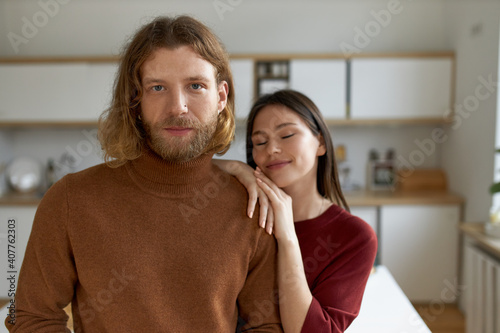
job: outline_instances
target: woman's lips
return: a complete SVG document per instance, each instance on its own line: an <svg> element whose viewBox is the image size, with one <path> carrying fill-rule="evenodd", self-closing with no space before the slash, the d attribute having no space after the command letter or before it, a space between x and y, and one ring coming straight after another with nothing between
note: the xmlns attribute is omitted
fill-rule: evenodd
<svg viewBox="0 0 500 333"><path fill-rule="evenodd" d="M172 127L164 129L170 134L176 136L183 136L187 134L192 131L192 128L175 127Z"/></svg>
<svg viewBox="0 0 500 333"><path fill-rule="evenodd" d="M267 169L272 170L280 169L291 163L290 161L276 161L269 163L266 167Z"/></svg>

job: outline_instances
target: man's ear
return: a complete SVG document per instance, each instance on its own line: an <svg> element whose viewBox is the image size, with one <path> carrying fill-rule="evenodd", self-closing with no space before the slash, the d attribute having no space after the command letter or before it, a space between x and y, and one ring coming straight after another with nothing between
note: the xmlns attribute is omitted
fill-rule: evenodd
<svg viewBox="0 0 500 333"><path fill-rule="evenodd" d="M322 156L326 154L326 145L322 134L319 134L318 138L319 142L319 145L317 151L317 156Z"/></svg>
<svg viewBox="0 0 500 333"><path fill-rule="evenodd" d="M229 89L228 85L226 81L221 81L218 86L218 113L222 112L222 110L226 107L229 90Z"/></svg>

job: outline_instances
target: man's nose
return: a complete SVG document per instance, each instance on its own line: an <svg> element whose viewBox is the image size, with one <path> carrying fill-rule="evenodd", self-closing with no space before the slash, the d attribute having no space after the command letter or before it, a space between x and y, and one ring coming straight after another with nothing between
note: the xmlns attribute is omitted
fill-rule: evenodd
<svg viewBox="0 0 500 333"><path fill-rule="evenodd" d="M179 116L188 112L187 101L187 99L184 93L181 89L176 89L172 90L168 97L169 98L168 105L168 109L167 111L173 116Z"/></svg>

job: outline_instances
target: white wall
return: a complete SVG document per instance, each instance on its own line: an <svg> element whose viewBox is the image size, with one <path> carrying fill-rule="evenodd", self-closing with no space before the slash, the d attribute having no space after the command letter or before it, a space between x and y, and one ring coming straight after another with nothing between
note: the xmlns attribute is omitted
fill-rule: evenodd
<svg viewBox="0 0 500 333"><path fill-rule="evenodd" d="M0 27L0 56L84 55L102 55L117 54L126 38L140 25L157 15L191 14L202 20L214 29L231 53L260 52L272 53L279 52L340 52L342 42L354 45L356 36L355 27L362 29L376 22L372 12L379 13L395 0L373 0L369 1L325 0L241 0L240 4L225 12L215 10L214 0L193 0L189 1L171 0L160 1L156 0L137 1L131 0L57 0L68 4L49 7L44 11L39 3L58 3L53 0L1 0ZM444 1L401 1L391 18L384 18L384 27L380 27L380 31L375 30L367 46L361 45L362 51L419 51L448 49L444 34L443 15ZM25 42L14 47L7 37L10 32L26 38ZM32 23L36 30L27 30ZM228 0L217 1L228 4ZM44 12L49 12L44 18Z"/></svg>
<svg viewBox="0 0 500 333"><path fill-rule="evenodd" d="M488 217L491 200L488 189L493 181L493 174L497 91L489 97L479 101L477 108L469 105L470 112L464 106L462 116L457 113L457 120L447 129L448 141L443 144L441 163L448 173L451 189L465 196L466 200L465 221L485 221ZM448 39L456 53L457 61L456 104L463 106L474 99L477 87L481 85L479 78L487 79L490 75L497 82L499 37L500 5L498 1L492 2L470 3L462 1L448 1L445 16ZM487 94L485 88L480 88L480 94Z"/></svg>

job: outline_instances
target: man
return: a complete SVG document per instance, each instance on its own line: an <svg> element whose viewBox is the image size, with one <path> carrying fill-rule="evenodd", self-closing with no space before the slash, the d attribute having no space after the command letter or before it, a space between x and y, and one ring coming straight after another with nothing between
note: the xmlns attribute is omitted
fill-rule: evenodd
<svg viewBox="0 0 500 333"><path fill-rule="evenodd" d="M275 240L258 227L257 221L246 218L246 191L236 180L216 167L211 160L214 153L227 151L234 132L234 92L227 54L214 35L198 21L185 16L176 18L158 18L140 29L129 44L121 61L111 107L100 119L99 136L105 155L106 163L63 178L46 193L38 209L20 275L16 299L16 320L14 325L7 323L11 332L68 332L63 308L71 301L75 332L235 332L239 316L244 330L255 332L282 332L275 300Z"/></svg>

